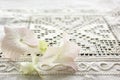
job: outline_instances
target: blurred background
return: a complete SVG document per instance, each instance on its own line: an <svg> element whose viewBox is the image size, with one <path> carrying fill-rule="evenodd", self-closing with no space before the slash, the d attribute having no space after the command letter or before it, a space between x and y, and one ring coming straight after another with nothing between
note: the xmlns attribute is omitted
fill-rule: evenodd
<svg viewBox="0 0 120 80"><path fill-rule="evenodd" d="M120 0L0 0L0 8L3 9L7 9L5 8L9 9L13 8L11 9L26 9L24 8L29 9L55 9L70 8L75 8L90 9L98 9L102 11L106 10L110 10L112 9L120 6L119 3L120 5Z"/></svg>

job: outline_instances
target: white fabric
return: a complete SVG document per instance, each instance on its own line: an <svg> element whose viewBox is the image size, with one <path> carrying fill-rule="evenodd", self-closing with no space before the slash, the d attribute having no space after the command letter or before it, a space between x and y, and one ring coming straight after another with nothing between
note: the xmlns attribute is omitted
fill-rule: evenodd
<svg viewBox="0 0 120 80"><path fill-rule="evenodd" d="M118 9L120 6L120 0L0 0L0 8L3 9L49 9L47 10L52 9L82 9L86 10L93 9L104 12L104 11L106 12L111 10L117 7ZM79 75L69 76L63 76L63 74L60 78L60 76L47 76L47 77L43 79L46 80L120 80L120 76L118 75L84 75L80 76L82 75L77 76ZM38 77L33 76L31 77L32 76L27 77L20 75L2 75L1 73L0 78L0 80L9 80L7 79L12 80L39 80ZM3 26L5 25L1 25L0 28L0 38L2 38L4 34L3 31Z"/></svg>
<svg viewBox="0 0 120 80"><path fill-rule="evenodd" d="M120 6L119 3L120 5L120 0L0 0L0 8L4 8L11 9L9 8L16 9L20 8L23 9L57 9L70 8L74 8L72 9L76 8L89 9L95 9L104 11L106 10L110 10L112 9Z"/></svg>

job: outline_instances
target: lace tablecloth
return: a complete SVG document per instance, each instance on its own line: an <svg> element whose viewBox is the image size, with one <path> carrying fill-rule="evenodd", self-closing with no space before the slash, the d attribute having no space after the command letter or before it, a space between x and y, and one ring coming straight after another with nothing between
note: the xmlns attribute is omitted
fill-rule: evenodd
<svg viewBox="0 0 120 80"><path fill-rule="evenodd" d="M38 39L42 39L47 41L51 46L59 44L61 39L61 33L66 32L70 35L71 35L71 39L69 39L79 45L81 49L76 60L76 63L78 67L78 71L72 75L45 75L43 76L43 80L107 80L105 79L112 80L120 80L120 49L120 40L119 36L120 32L120 17L119 0L100 0L88 1L88 0L79 2L81 1L76 0L76 2L73 0L69 1L57 0L52 2L54 3L46 4L50 1L45 0L45 2L43 1L38 1L38 3L42 4L40 9L36 1L33 4L34 5L31 10L29 10L32 3L32 1L22 1L25 3L18 2L14 0L10 1L1 0L0 2L1 2L0 8L15 8L13 9L8 9L0 10L0 41L4 35L4 26L19 27L23 26L27 27L33 31L37 36ZM26 76L21 74L19 74L17 66L13 65L13 63L9 62L4 59L0 58L1 59L0 70L0 80L39 80L41 79L37 76L33 75ZM23 9L19 9L13 10L16 8L21 8ZM9 3L17 3L13 5ZM54 9L57 4L56 8L60 8L58 9ZM65 3L62 5L58 3L60 3ZM53 7L50 6L53 5ZM43 9L45 10L40 10Z"/></svg>

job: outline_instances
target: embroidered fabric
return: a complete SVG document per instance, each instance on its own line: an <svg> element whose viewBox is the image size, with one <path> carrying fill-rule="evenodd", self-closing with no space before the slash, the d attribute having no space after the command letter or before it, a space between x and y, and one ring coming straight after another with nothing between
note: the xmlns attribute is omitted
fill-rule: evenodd
<svg viewBox="0 0 120 80"><path fill-rule="evenodd" d="M119 23L120 19L119 10L118 11L114 10L110 12L103 13L99 13L98 15L97 11L93 11L94 13L89 14L86 12L81 11L83 10L71 10L66 10L64 13L64 10L50 10L52 11L46 10L42 10L44 11L38 10L37 12L33 10L34 11L18 10L17 11L11 10L1 10L1 15L4 14L1 19L0 22L1 26L6 25L14 27L14 25L17 26L26 26L33 31L36 35L38 39L42 39L49 43L50 46L55 46L59 45L62 37L61 34L64 32L68 33L71 37L70 41L74 42L80 46L80 51L77 58L75 60L78 67L78 71L76 73L68 75L59 74L55 76L56 73L52 73L45 76L45 80L72 80L76 79L77 80L103 80L107 79L112 80L119 80L120 68L120 41L119 36L120 32ZM32 76L34 77L28 76L24 76L20 74L19 73L18 67L19 67L17 63L15 64L14 62L10 62L6 59L3 59L2 56L5 53L1 53L1 58L0 71L0 79L5 80L9 78L12 80L33 80L34 78L38 79L38 77ZM24 55L24 56L29 58L29 55ZM43 68L40 69L44 69L44 66ZM7 76L7 77L4 76L8 75Z"/></svg>

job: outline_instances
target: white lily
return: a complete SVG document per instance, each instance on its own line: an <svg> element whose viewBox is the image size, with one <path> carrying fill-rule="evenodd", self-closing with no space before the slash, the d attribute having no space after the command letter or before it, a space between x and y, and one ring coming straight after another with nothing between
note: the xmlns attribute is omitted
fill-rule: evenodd
<svg viewBox="0 0 120 80"><path fill-rule="evenodd" d="M77 69L75 62L76 61L74 61L77 56L79 52L79 46L78 48L77 44L74 43L69 41L69 36L66 34L64 34L63 39L63 45L59 47L48 47L48 50L47 48L46 52L40 60L42 62L47 64L54 63L58 63L71 67L76 71Z"/></svg>
<svg viewBox="0 0 120 80"><path fill-rule="evenodd" d="M33 32L26 28L12 28L4 27L5 35L2 41L2 45L1 46L3 54L4 52L4 56L5 58L9 58L13 60L14 60L20 57L20 55L28 53L34 53L34 50L35 52L38 44L38 41Z"/></svg>

